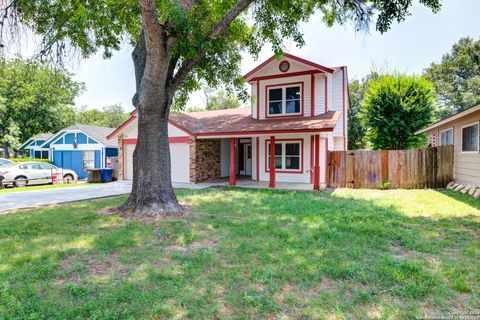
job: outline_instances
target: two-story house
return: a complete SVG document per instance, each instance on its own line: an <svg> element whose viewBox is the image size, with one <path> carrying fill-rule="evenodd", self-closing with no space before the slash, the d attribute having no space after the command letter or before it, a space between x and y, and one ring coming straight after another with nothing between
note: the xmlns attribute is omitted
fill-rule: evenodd
<svg viewBox="0 0 480 320"><path fill-rule="evenodd" d="M246 108L175 114L171 114L169 120L169 135L173 182L189 182L193 183L228 180L230 185L236 185L238 177L267 183L273 189L278 182L310 184L313 189L317 190L326 186L328 170L328 150L347 150L347 112L349 105L347 71L346 67L326 67L286 53L280 58L273 56L245 75L244 79L251 86L252 106ZM108 139L118 139L119 153L119 177L125 179L133 179L133 153L136 142L138 125L135 111L130 119L108 136Z"/></svg>

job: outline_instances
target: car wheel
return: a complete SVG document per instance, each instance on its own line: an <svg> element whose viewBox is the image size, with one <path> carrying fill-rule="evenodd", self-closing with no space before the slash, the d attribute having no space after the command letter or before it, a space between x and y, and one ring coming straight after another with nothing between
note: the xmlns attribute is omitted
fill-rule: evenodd
<svg viewBox="0 0 480 320"><path fill-rule="evenodd" d="M65 184L69 184L73 183L74 179L74 177L72 175L68 174L64 176L64 182Z"/></svg>
<svg viewBox="0 0 480 320"><path fill-rule="evenodd" d="M28 181L26 177L22 176L16 178L15 179L14 183L15 187L25 187L27 185Z"/></svg>

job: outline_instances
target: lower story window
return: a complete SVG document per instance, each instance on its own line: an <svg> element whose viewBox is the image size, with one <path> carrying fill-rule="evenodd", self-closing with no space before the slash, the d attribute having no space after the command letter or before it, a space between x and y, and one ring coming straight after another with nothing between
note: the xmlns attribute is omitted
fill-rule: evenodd
<svg viewBox="0 0 480 320"><path fill-rule="evenodd" d="M93 151L83 151L83 170L86 171L87 169L91 169L95 168L95 152Z"/></svg>
<svg viewBox="0 0 480 320"><path fill-rule="evenodd" d="M302 155L301 149L302 147L302 141L279 141L275 143L275 168L279 170L297 172L301 171ZM266 146L267 150L266 155L266 167L268 171L270 168L270 143L268 140Z"/></svg>
<svg viewBox="0 0 480 320"><path fill-rule="evenodd" d="M473 124L462 127L462 152L478 152L479 150L479 125L480 124L477 123Z"/></svg>

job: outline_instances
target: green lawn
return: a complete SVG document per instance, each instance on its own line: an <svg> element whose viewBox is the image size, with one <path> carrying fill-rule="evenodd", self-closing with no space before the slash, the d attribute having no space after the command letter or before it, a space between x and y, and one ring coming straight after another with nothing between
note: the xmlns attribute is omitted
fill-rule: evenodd
<svg viewBox="0 0 480 320"><path fill-rule="evenodd" d="M358 319L373 318L406 319L420 315L480 310L480 202L459 194L426 190L409 191L347 190L313 193L261 190L208 189L204 190L178 190L180 202L191 206L191 217L166 219L159 222L131 220L98 214L100 209L121 204L125 197L73 204L0 216L0 319L68 319L79 318L102 319L264 319Z"/></svg>
<svg viewBox="0 0 480 320"><path fill-rule="evenodd" d="M7 187L3 189L0 189L0 194L5 193L19 192L37 190L54 189L71 187L86 186L92 185L92 183L81 183L77 184L57 184L37 185L27 186L19 188L11 187Z"/></svg>

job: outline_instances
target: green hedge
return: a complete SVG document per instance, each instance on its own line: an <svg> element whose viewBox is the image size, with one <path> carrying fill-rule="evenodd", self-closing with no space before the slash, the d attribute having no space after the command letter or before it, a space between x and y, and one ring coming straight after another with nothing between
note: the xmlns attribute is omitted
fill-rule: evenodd
<svg viewBox="0 0 480 320"><path fill-rule="evenodd" d="M9 158L8 160L12 161L13 162L40 162L53 163L47 159L40 159L22 158Z"/></svg>

